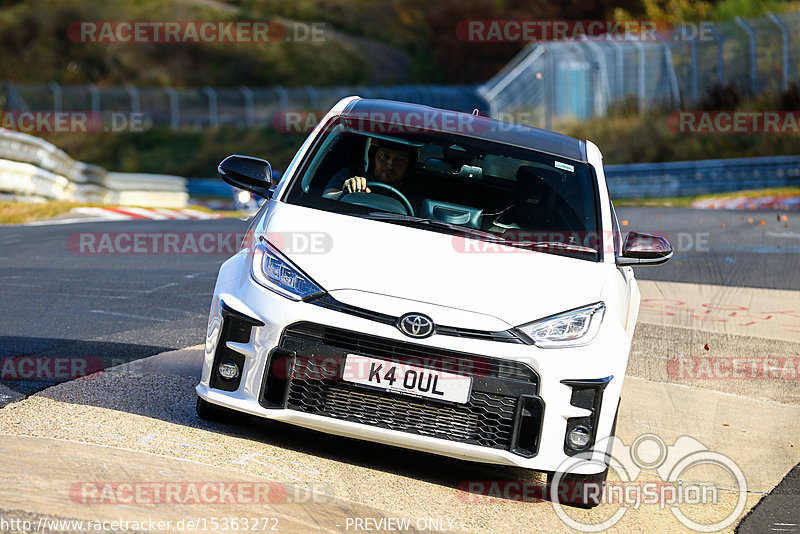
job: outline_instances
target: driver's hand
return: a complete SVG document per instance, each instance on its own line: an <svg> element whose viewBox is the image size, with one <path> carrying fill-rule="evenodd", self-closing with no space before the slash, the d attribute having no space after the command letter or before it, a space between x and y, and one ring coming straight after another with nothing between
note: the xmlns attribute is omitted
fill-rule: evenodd
<svg viewBox="0 0 800 534"><path fill-rule="evenodd" d="M366 185L367 179L363 177L356 176L348 179L344 182L343 187L343 191L347 193L363 192L367 193L371 193L370 189Z"/></svg>

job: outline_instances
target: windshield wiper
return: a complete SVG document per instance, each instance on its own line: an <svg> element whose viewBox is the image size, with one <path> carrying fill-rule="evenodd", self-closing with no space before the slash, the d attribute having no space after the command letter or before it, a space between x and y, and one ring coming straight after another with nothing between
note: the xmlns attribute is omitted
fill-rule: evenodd
<svg viewBox="0 0 800 534"><path fill-rule="evenodd" d="M382 212L372 212L363 217L375 220L381 220L401 222L405 222L447 229L480 237L483 237L499 243L505 243L505 240L498 234L473 228L434 219L425 218L401 214Z"/></svg>
<svg viewBox="0 0 800 534"><path fill-rule="evenodd" d="M463 226L439 220L386 212L370 212L369 214L361 217L378 220L405 222L447 229L477 237L499 244L524 248L559 250L578 253L597 254L597 250L593 248L575 244L558 241L517 241L504 238L499 234Z"/></svg>

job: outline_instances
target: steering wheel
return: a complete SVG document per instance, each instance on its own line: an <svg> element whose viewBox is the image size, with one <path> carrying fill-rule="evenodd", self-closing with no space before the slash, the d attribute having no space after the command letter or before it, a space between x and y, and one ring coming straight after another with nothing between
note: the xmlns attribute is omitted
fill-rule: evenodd
<svg viewBox="0 0 800 534"><path fill-rule="evenodd" d="M393 186L380 182L370 181L365 184L370 189L374 188L383 189L391 193L402 203L408 214L414 216L415 214L414 210L410 202L404 194ZM345 193L339 197L339 201L345 196L354 193Z"/></svg>

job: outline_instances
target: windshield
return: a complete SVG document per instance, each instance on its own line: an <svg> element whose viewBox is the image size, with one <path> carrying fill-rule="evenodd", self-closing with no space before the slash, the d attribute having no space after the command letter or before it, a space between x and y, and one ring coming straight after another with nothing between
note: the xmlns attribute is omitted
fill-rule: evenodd
<svg viewBox="0 0 800 534"><path fill-rule="evenodd" d="M283 198L288 203L354 216L417 227L434 232L463 235L468 238L595 261L600 261L598 238L596 180L589 164L536 151L449 133L387 131L384 124L336 119L321 135L312 154Z"/></svg>

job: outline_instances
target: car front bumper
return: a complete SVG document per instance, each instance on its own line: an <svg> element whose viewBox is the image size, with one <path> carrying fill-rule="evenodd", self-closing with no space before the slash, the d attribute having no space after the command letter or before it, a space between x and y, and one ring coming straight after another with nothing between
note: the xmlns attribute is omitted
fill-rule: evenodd
<svg viewBox="0 0 800 534"><path fill-rule="evenodd" d="M256 284L250 277L246 253L240 253L222 266L211 306L201 382L197 387L199 397L223 407L324 432L468 460L521 467L542 471L555 471L579 452L566 447L565 435L576 424L590 425L595 443L610 434L616 412L630 344L623 327L608 319L595 340L587 346L565 349L543 349L526 344L434 334L430 338L412 340L392 325L302 301L292 301ZM351 353L473 376L468 403L448 403L369 388L341 380L342 361ZM580 462L573 472L587 474L601 470L604 451L594 451L590 461ZM242 369L238 380L223 380L216 371L220 361L233 361Z"/></svg>

